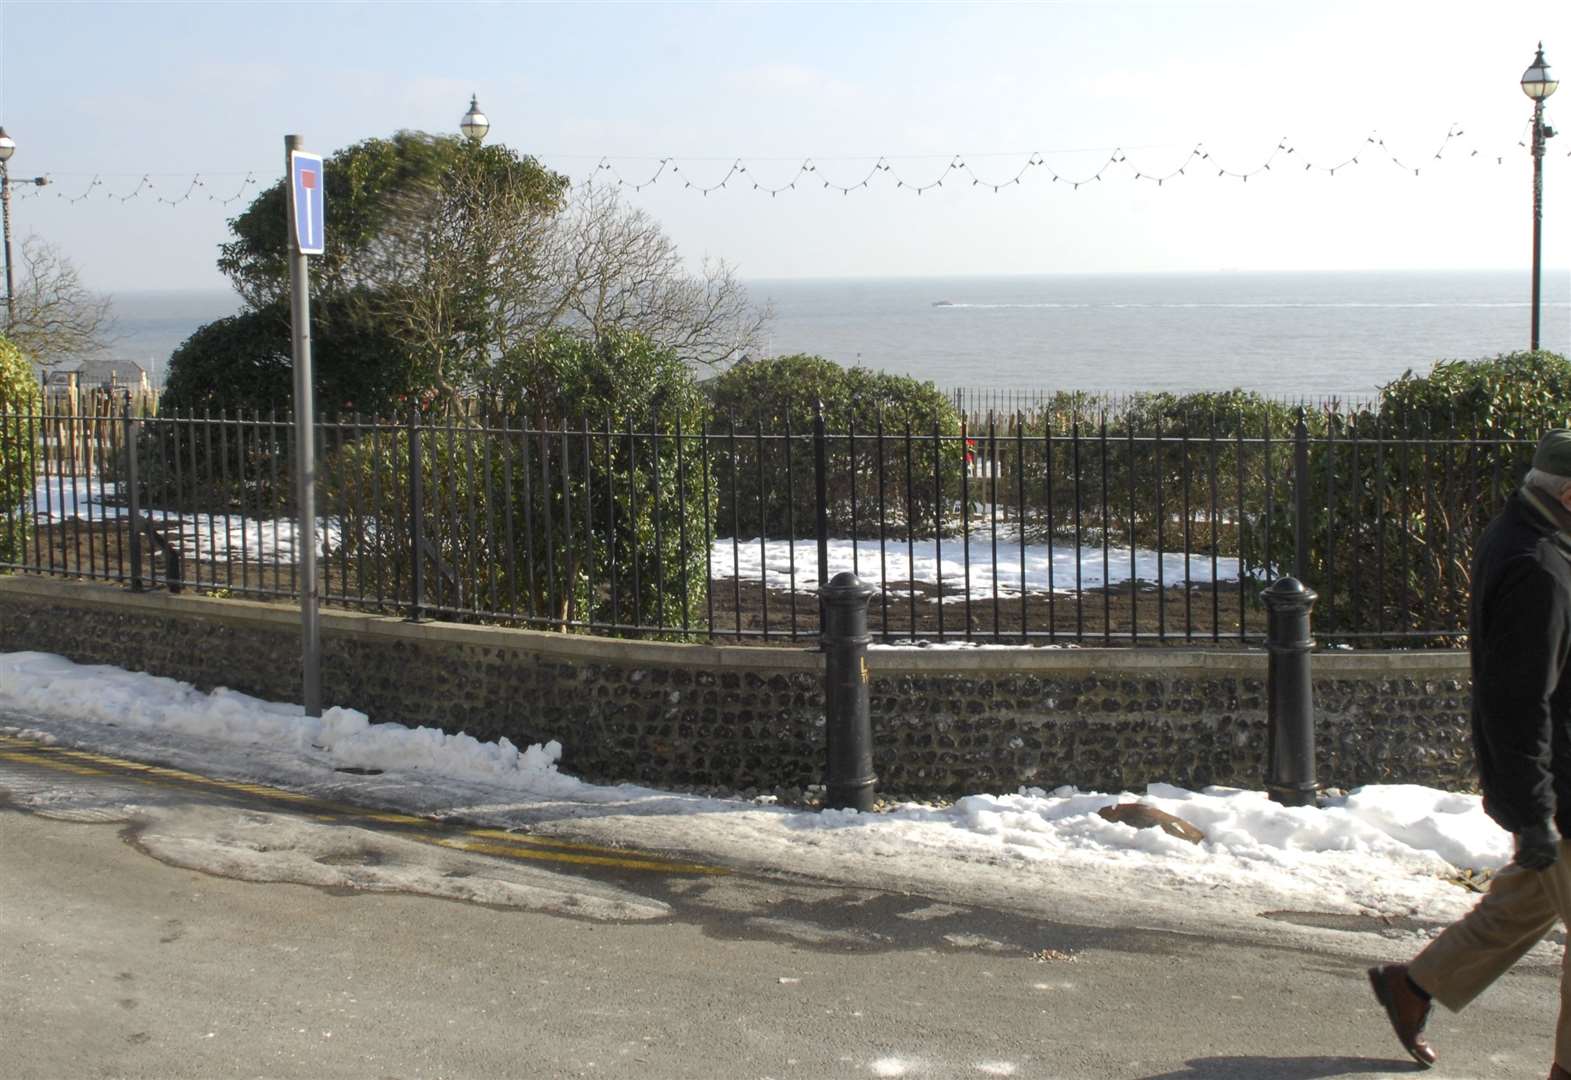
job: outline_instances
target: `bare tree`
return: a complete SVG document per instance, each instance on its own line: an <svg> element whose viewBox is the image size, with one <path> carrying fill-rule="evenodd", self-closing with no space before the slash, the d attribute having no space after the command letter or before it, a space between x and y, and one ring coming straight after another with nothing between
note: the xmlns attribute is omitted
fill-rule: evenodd
<svg viewBox="0 0 1571 1080"><path fill-rule="evenodd" d="M29 236L21 245L22 274L13 301L15 316L6 329L6 336L34 363L45 370L91 356L107 347L115 339L111 300L90 292L82 283L75 265L54 245L37 236Z"/></svg>
<svg viewBox="0 0 1571 1080"><path fill-rule="evenodd" d="M584 185L574 192L565 209L532 199L504 173L478 165L456 169L441 181L401 192L389 206L385 226L366 250L364 279L370 315L390 322L421 358L423 380L455 405L462 392L482 385L494 360L543 331L567 325L597 336L615 331L636 331L694 364L717 365L755 346L770 313L753 308L730 265L708 260L697 275L689 273L674 243L645 211L623 205L614 190Z"/></svg>
<svg viewBox="0 0 1571 1080"><path fill-rule="evenodd" d="M756 346L771 312L753 306L729 263L706 259L696 275L689 273L674 242L646 211L623 204L614 188L582 185L560 225L554 255L557 261L553 277L562 313L597 335L612 329L637 331L694 363L713 365L729 360Z"/></svg>

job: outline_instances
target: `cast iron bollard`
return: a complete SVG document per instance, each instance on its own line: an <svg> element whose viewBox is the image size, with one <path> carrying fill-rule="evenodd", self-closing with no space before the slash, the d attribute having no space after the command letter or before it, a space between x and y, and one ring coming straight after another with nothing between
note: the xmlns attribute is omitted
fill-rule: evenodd
<svg viewBox="0 0 1571 1080"><path fill-rule="evenodd" d="M1311 660L1310 613L1318 595L1292 576L1280 579L1261 594L1268 611L1268 734L1266 788L1270 799L1287 806L1314 805L1317 794Z"/></svg>
<svg viewBox="0 0 1571 1080"><path fill-rule="evenodd" d="M873 770L866 653L870 637L868 633L868 600L876 590L849 571L836 575L822 590L824 628L821 643L826 655L825 696L827 746L826 769L826 806L835 809L872 810L876 777Z"/></svg>

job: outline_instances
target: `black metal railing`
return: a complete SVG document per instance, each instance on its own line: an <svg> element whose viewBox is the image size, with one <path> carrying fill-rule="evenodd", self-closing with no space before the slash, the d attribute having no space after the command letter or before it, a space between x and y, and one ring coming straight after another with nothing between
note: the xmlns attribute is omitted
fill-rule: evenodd
<svg viewBox="0 0 1571 1080"><path fill-rule="evenodd" d="M1260 586L1290 572L1320 593L1315 626L1322 642L1393 645L1453 644L1465 631L1468 564L1474 535L1525 469L1533 441L1430 432L1361 412L1324 411L1283 430L1252 430L1214 415L1138 429L1109 417L996 417L950 427L906 420L833 430L823 421L775 430L728 420L691 429L471 418L322 418L316 423L321 599L329 605L401 615L617 635L728 642L807 641L819 633L818 589L833 573L850 569L875 587L869 622L875 639L1047 644L1254 643L1266 629ZM0 506L0 568L272 600L297 595L290 419L271 414L64 415L46 405L0 411L0 478L12 477L17 505Z"/></svg>

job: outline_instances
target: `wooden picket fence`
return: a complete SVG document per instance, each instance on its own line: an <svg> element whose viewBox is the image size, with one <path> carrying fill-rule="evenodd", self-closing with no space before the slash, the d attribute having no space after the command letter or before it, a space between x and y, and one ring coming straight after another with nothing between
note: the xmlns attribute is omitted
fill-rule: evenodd
<svg viewBox="0 0 1571 1080"><path fill-rule="evenodd" d="M82 387L73 373L66 384L46 384L36 432L37 469L58 475L95 475L123 445L123 432L118 429L127 407L137 417L158 415L159 393L148 385L145 375L136 386L104 385Z"/></svg>

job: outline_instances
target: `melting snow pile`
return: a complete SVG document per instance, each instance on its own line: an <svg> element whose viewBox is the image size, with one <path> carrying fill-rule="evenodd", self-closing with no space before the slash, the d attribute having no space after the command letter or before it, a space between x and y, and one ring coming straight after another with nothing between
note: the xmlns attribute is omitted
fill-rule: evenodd
<svg viewBox="0 0 1571 1080"><path fill-rule="evenodd" d="M593 786L558 771L562 747L554 741L520 750L506 739L485 743L465 735L370 721L364 713L340 707L310 719L299 706L271 703L225 688L205 694L186 683L99 666L81 666L45 653L0 654L0 706L65 730L76 743L110 750L132 730L184 747L199 745L203 767L253 775L267 757L273 781L308 787L322 782L323 767L383 770L377 799L415 798L427 812L434 804L515 814L554 799L599 806L596 821L623 841L707 851L716 857L825 871L873 865L906 881L963 884L982 874L1016 874L1020 888L1054 875L1085 890L1181 910L1225 910L1252 915L1276 907L1310 905L1322 910L1416 914L1437 922L1453 918L1471 905L1472 896L1447 881L1460 868L1497 869L1511 858L1511 837L1486 818L1479 797L1407 785L1369 786L1323 800L1321 807L1280 807L1258 791L1214 787L1198 792L1155 783L1141 796L1082 792L1072 788L971 795L945 807L905 803L880 813L796 810L740 800L708 799L632 786ZM1097 809L1137 798L1199 826L1207 839L1194 845L1157 829L1139 830L1100 818ZM296 756L279 765L281 748Z"/></svg>

